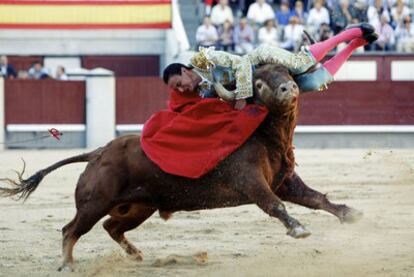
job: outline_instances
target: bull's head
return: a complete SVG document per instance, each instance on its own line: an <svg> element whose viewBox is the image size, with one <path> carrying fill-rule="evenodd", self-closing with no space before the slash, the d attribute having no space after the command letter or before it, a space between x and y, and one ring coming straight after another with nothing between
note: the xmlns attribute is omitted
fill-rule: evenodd
<svg viewBox="0 0 414 277"><path fill-rule="evenodd" d="M257 101L263 103L270 111L281 112L294 108L297 104L297 99L299 95L299 88L289 73L286 67L280 65L268 64L258 68L254 74L254 89Z"/></svg>

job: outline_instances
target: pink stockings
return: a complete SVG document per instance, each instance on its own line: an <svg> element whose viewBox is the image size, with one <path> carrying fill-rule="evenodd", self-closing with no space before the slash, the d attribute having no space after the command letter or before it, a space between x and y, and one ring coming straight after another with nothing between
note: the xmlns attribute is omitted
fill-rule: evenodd
<svg viewBox="0 0 414 277"><path fill-rule="evenodd" d="M314 44L310 46L310 51L314 57L317 62L319 62L333 49L339 44L343 42L351 41L345 48L332 58L323 64L323 65L333 77L339 69L351 55L355 49L368 43L362 38L362 32L360 28L352 28L342 32L335 36L327 40L320 42Z"/></svg>
<svg viewBox="0 0 414 277"><path fill-rule="evenodd" d="M323 66L331 75L331 76L335 76L335 75L340 68L349 58L352 54L358 47L363 46L367 44L367 41L361 38L355 38L342 50L337 54L329 60L324 63Z"/></svg>

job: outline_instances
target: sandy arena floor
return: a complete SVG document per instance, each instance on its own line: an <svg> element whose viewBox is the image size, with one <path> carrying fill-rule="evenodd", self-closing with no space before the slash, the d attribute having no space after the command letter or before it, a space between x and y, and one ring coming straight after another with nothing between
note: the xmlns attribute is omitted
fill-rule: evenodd
<svg viewBox="0 0 414 277"><path fill-rule="evenodd" d="M75 248L74 255L77 262L76 271L59 273L55 270L61 265L61 228L73 218L75 211L73 195L77 179L86 164L75 164L64 167L47 176L38 189L25 204L7 199L0 199L0 276L206 276L410 276L414 276L414 150L301 150L297 151L298 172L311 187L328 194L331 200L338 203L345 203L364 212L363 220L351 225L342 224L333 216L321 211L315 211L287 203L288 211L312 231L312 236L303 240L296 240L285 235L286 230L278 220L271 218L254 205L233 208L175 214L167 223L155 215L138 228L126 234L144 254L144 262L137 262L128 258L102 227L101 222L79 241ZM20 169L22 165L20 158L26 159L28 175L66 157L84 152L81 150L49 151L41 150L27 151L0 151L0 177L13 177L12 169Z"/></svg>

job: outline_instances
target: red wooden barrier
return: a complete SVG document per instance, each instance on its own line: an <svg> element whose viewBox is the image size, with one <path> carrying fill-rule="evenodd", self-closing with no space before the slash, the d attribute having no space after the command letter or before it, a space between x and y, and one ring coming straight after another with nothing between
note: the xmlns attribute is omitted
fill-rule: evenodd
<svg viewBox="0 0 414 277"><path fill-rule="evenodd" d="M167 102L169 97L166 86L160 77L138 77L132 78L124 77L122 78L116 78L116 124L143 124L154 112L167 108Z"/></svg>
<svg viewBox="0 0 414 277"><path fill-rule="evenodd" d="M159 76L159 56L155 55L141 56L106 56L86 56L82 57L82 67L89 69L100 67L114 71L116 76L122 77L143 76ZM43 56L8 56L9 63L15 68L17 73L20 70L28 71L35 61L39 61L43 63Z"/></svg>
<svg viewBox="0 0 414 277"><path fill-rule="evenodd" d="M364 81L352 81L342 82L338 81L330 85L328 91L320 93L310 93L300 98L300 112L298 124L303 125L406 125L414 125L414 82L406 81L378 81L374 82Z"/></svg>
<svg viewBox="0 0 414 277"><path fill-rule="evenodd" d="M366 81L336 82L331 84L328 91L321 93L310 93L300 98L300 106L299 125L414 125L414 82L404 81L378 81L374 82ZM6 124L44 124L48 123L63 124L85 124L85 81L26 80L5 80ZM167 107L168 94L167 89L159 77L125 77L116 79L116 124L142 124L155 112Z"/></svg>
<svg viewBox="0 0 414 277"><path fill-rule="evenodd" d="M396 82L386 81L373 82L367 81L337 82L330 85L328 91L321 93L310 93L300 98L300 106L299 125L406 125L414 125L414 82L400 81ZM161 79L157 78L117 78L116 90L117 94L117 124L136 124L143 123L153 113L166 107L168 96L167 90Z"/></svg>
<svg viewBox="0 0 414 277"><path fill-rule="evenodd" d="M159 56L86 56L82 58L82 67L89 69L100 67L108 69L114 71L115 76L119 77L142 76L159 76Z"/></svg>
<svg viewBox="0 0 414 277"><path fill-rule="evenodd" d="M6 124L47 124L51 123L58 124L85 124L85 81L67 81L45 80L5 80L5 118Z"/></svg>
<svg viewBox="0 0 414 277"><path fill-rule="evenodd" d="M390 56L384 56L383 59L381 66L382 66L384 73L383 80L391 80L392 75L391 71L391 65L392 61L413 61L414 59L414 57L411 55L394 55Z"/></svg>

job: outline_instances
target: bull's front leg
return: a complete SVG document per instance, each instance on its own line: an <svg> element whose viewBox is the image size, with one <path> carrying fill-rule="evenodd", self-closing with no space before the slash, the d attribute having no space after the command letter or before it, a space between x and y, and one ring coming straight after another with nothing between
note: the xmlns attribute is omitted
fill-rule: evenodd
<svg viewBox="0 0 414 277"><path fill-rule="evenodd" d="M362 212L342 204L336 204L332 203L327 199L326 195L312 189L306 185L298 175L294 172L293 176L287 178L284 182L278 189L276 193L282 200L287 201L294 203L313 209L319 209L324 210L338 217L341 222L350 223L358 221L362 216Z"/></svg>
<svg viewBox="0 0 414 277"><path fill-rule="evenodd" d="M261 174L257 174L257 176L244 176L241 188L241 192L249 198L253 202L257 205L265 212L271 216L279 219L284 225L288 229L287 234L295 238L306 238L311 234L299 221L292 217L288 214L284 205L280 199L273 193L270 187L265 178Z"/></svg>

